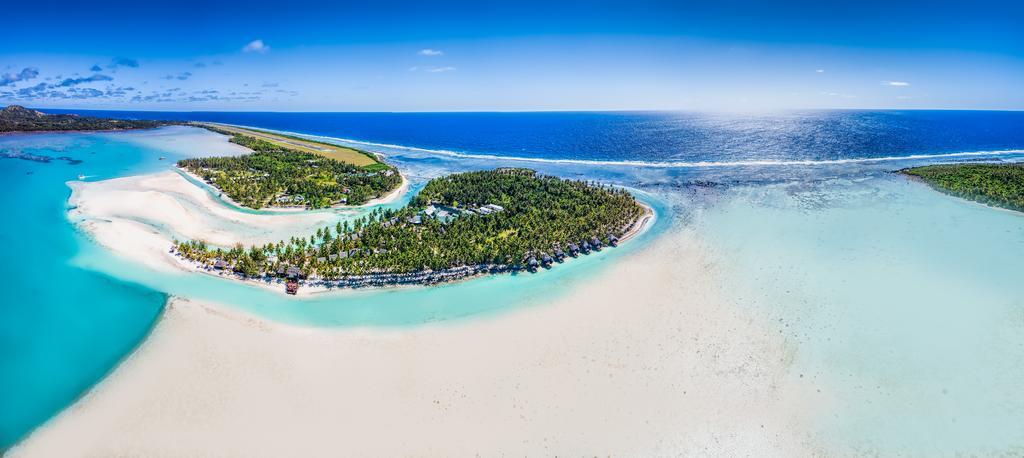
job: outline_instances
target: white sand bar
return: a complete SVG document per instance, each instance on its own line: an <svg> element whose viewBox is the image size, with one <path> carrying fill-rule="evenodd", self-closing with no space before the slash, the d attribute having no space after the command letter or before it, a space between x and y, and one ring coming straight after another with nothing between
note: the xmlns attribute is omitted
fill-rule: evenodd
<svg viewBox="0 0 1024 458"><path fill-rule="evenodd" d="M152 240L140 240L151 236L139 235L139 230L161 236L167 242L161 249L166 252L174 236L182 240L203 240L213 245L227 247L240 243L246 246L277 242L298 234L307 234L338 221L352 209L336 209L312 212L277 212L255 213L239 211L219 201L207 191L189 181L179 173L168 171L160 173L94 182L68 181L72 189L70 218L105 245L122 254L135 259L153 259L151 255L139 256L140 251L150 247ZM401 187L384 198L376 200L374 204L390 202L400 197L409 188L404 180Z"/></svg>
<svg viewBox="0 0 1024 458"><path fill-rule="evenodd" d="M491 456L637 456L692 455L804 456L821 452L808 437L813 414L828 407L825 398L788 371L791 351L780 335L725 300L699 241L689 232L674 232L620 261L564 298L499 315L403 329L300 329L265 321L219 305L173 299L151 336L109 378L10 452L12 456Z"/></svg>

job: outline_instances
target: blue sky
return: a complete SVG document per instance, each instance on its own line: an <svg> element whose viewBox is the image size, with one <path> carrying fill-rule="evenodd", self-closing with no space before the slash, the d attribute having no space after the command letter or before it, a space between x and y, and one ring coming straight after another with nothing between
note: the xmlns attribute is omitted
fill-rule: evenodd
<svg viewBox="0 0 1024 458"><path fill-rule="evenodd" d="M279 6L268 2L118 2L59 3L17 2L4 6L4 39L0 40L0 104L16 103L34 107L161 110L372 111L613 110L762 110L804 108L905 108L1024 109L1024 6L1019 2L785 2L528 2L393 2L325 3L296 0Z"/></svg>

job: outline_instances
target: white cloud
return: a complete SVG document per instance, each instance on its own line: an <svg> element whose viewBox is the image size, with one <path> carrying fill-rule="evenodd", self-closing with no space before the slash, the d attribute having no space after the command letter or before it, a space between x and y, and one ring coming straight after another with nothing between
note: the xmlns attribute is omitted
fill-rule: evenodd
<svg viewBox="0 0 1024 458"><path fill-rule="evenodd" d="M816 69L815 72L821 74L819 73L823 73L826 71L823 69Z"/></svg>
<svg viewBox="0 0 1024 458"><path fill-rule="evenodd" d="M883 85L899 87L903 87L910 86L910 82L900 81L882 81Z"/></svg>
<svg viewBox="0 0 1024 458"><path fill-rule="evenodd" d="M444 54L444 52L443 51L434 49L426 48L426 49L419 50L417 54L424 56L439 56Z"/></svg>
<svg viewBox="0 0 1024 458"><path fill-rule="evenodd" d="M830 92L822 92L819 94L833 97L837 97L850 99L854 98L858 97L855 95L842 93Z"/></svg>
<svg viewBox="0 0 1024 458"><path fill-rule="evenodd" d="M409 71L414 72L423 70L421 71L432 73L436 73L447 72L456 70L456 68L451 66L441 67L426 67L414 66L409 68Z"/></svg>
<svg viewBox="0 0 1024 458"><path fill-rule="evenodd" d="M269 51L270 47L264 43L261 39L257 39L252 41L242 48L242 52L250 52L265 53Z"/></svg>

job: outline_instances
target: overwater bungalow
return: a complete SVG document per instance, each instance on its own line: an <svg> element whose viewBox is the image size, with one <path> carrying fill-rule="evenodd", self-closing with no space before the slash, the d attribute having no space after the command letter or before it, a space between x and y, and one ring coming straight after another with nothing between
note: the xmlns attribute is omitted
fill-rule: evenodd
<svg viewBox="0 0 1024 458"><path fill-rule="evenodd" d="M536 271L539 265L539 264L536 258L531 256L527 262L527 268L531 271Z"/></svg>
<svg viewBox="0 0 1024 458"><path fill-rule="evenodd" d="M554 256L556 261L561 262L563 261L566 255L564 251L560 248L556 248L554 252Z"/></svg>

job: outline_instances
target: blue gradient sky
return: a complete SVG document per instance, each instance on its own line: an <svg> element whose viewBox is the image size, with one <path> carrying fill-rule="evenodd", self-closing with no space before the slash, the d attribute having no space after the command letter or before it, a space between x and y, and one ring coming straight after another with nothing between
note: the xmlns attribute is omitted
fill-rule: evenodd
<svg viewBox="0 0 1024 458"><path fill-rule="evenodd" d="M0 42L0 104L15 103L36 107L168 110L361 111L618 110L634 109L749 110L800 108L911 108L1024 109L1024 7L1021 2L847 2L700 2L436 2L324 4L299 0L280 5L263 2L151 2L43 3L20 1L4 6L3 38Z"/></svg>

